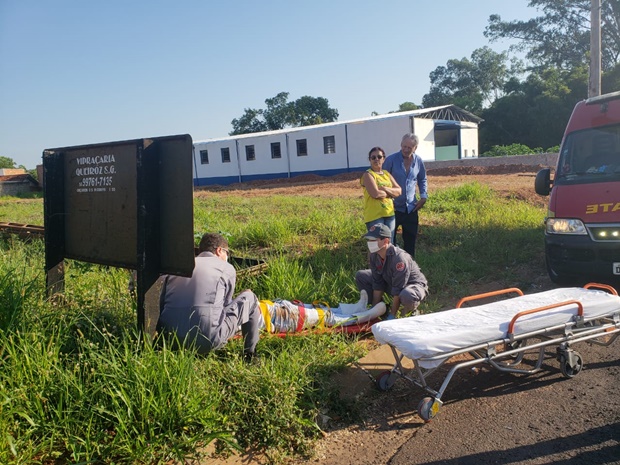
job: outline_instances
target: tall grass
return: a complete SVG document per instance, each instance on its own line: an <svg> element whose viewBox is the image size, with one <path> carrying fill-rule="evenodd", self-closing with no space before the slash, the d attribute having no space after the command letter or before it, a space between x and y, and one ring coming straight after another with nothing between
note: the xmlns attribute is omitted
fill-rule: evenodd
<svg viewBox="0 0 620 465"><path fill-rule="evenodd" d="M45 297L44 252L42 240L25 243L11 238L0 241L0 463L108 463L162 463L185 460L217 438L219 449L258 447L276 461L287 455L309 456L313 439L321 433L317 419L320 411L336 412L340 416L353 418L357 405L340 399L331 375L362 355L364 347L344 335L260 339L258 349L262 356L258 364L243 364L241 340L234 340L223 350L202 358L187 350L172 351L165 345L153 345L135 335L136 304L127 291L129 271L67 260L66 289L61 299ZM228 236L234 255L264 259L270 267L260 276L239 276L238 289L252 288L261 299L326 300L331 306L359 299L353 278L356 270L366 266L367 252L361 237L364 231L359 198L312 198L277 196L195 196L195 234L217 230ZM543 246L540 225L545 211L518 200L497 198L491 190L476 183L434 192L422 215L416 259L429 280L431 295L420 307L424 312L438 311L449 306L481 282L497 282L528 287L516 269L542 269ZM0 201L0 220L42 224L42 201L29 201L12 210Z"/></svg>

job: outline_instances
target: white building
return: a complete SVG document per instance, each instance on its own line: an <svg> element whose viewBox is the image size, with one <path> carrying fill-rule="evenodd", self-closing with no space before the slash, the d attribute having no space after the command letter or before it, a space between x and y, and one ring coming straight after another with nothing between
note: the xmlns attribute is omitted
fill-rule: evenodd
<svg viewBox="0 0 620 465"><path fill-rule="evenodd" d="M369 167L368 153L372 147L379 146L389 155L400 150L400 143L403 135L412 132L419 136L420 142L416 153L426 161L453 160L478 156L478 125L483 119L453 105L387 114L354 120L227 137L194 142L194 185L228 184L259 179L284 178L313 173L327 176L353 171L363 171Z"/></svg>

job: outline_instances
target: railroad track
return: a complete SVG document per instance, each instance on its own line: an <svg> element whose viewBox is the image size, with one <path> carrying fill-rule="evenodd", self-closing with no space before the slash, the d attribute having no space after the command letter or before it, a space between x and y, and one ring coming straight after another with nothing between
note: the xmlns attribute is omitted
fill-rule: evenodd
<svg viewBox="0 0 620 465"><path fill-rule="evenodd" d="M44 227L35 225L24 224L8 222L0 222L0 233L7 234L15 234L22 238L44 237Z"/></svg>
<svg viewBox="0 0 620 465"><path fill-rule="evenodd" d="M43 238L45 234L43 226L6 222L0 222L0 234L14 234L23 239ZM238 276L250 276L259 274L266 270L268 264L261 260L231 256L230 260L237 270ZM200 252L195 248L195 256Z"/></svg>

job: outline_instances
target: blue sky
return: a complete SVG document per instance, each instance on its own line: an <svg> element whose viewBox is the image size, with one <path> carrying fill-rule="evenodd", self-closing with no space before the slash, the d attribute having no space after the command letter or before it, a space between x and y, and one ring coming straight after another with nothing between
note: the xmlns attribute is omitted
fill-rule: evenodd
<svg viewBox="0 0 620 465"><path fill-rule="evenodd" d="M43 149L187 133L195 140L227 136L231 129L231 120L242 115L245 108L264 108L264 100L286 90L291 101L305 95L327 98L342 121L395 110L402 101L420 102L430 86L429 73L450 59L468 57L477 48L487 45L500 52L508 48L508 42L489 44L483 34L489 15L497 13L504 19L526 19L536 15L536 10L527 6L528 0L385 0L381 2L368 0L260 1L173 0L0 0L0 155L12 158L17 164L31 168L40 163Z"/></svg>

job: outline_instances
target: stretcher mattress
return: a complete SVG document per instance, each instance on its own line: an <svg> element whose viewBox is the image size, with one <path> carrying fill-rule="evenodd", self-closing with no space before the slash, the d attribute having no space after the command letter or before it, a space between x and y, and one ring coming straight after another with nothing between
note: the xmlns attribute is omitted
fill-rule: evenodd
<svg viewBox="0 0 620 465"><path fill-rule="evenodd" d="M417 360L435 356L505 338L510 321L517 313L570 300L576 300L582 304L585 320L613 314L620 311L620 297L602 291L579 288L561 288L543 292L521 296L487 304L443 311L431 314L379 322L372 326L372 331L377 341L384 344L389 344L410 359ZM578 308L576 304L565 306L519 317L513 329L515 336L526 333L570 322L577 313ZM439 365L441 360L420 362L421 367L428 368Z"/></svg>

